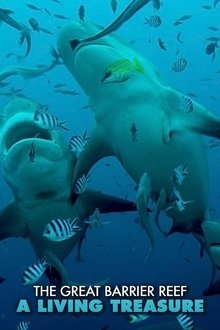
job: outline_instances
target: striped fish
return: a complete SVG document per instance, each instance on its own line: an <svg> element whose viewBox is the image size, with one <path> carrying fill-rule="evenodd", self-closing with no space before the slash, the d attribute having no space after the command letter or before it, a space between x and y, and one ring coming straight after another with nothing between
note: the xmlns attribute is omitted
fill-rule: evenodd
<svg viewBox="0 0 220 330"><path fill-rule="evenodd" d="M160 16L156 15L152 15L154 16L150 16L149 18L145 18L145 23L143 24L146 24L150 26L151 27L157 28L158 27L162 24L162 20L161 20Z"/></svg>
<svg viewBox="0 0 220 330"><path fill-rule="evenodd" d="M171 67L172 69L172 71L177 72L175 73L183 71L186 68L187 64L187 60L183 58L180 58L176 60L177 61L173 63Z"/></svg>
<svg viewBox="0 0 220 330"><path fill-rule="evenodd" d="M137 58L132 59L134 60L124 59L120 59L115 61L106 68L106 72L101 80L102 83L113 83L124 82L126 81L138 73L142 74L144 73L144 69Z"/></svg>
<svg viewBox="0 0 220 330"><path fill-rule="evenodd" d="M77 217L72 220L73 219L57 219L59 218L50 221L45 228L43 232L43 236L52 241L60 242L70 238L70 237L74 236L77 232L81 230L81 228L77 225L78 219Z"/></svg>
<svg viewBox="0 0 220 330"><path fill-rule="evenodd" d="M193 111L194 110L193 103L191 99L191 98L184 96L181 99L180 106L180 110L186 113L189 113Z"/></svg>
<svg viewBox="0 0 220 330"><path fill-rule="evenodd" d="M79 195L83 194L87 187L87 183L90 181L87 174L87 176L84 175L86 174L83 174L82 177L79 178L76 183L74 189L75 194L77 194Z"/></svg>
<svg viewBox="0 0 220 330"><path fill-rule="evenodd" d="M68 130L68 128L64 126L66 122L67 121L62 122L55 116L44 111L39 108L38 107L35 111L34 116L34 121L38 122L42 127L49 129L53 129L62 128L66 130Z"/></svg>
<svg viewBox="0 0 220 330"><path fill-rule="evenodd" d="M193 330L194 328L194 322L191 317L186 315L187 314L182 313L177 315L177 319L183 330Z"/></svg>
<svg viewBox="0 0 220 330"><path fill-rule="evenodd" d="M83 136L78 135L74 136L70 139L69 146L69 150L75 154L78 159L80 153L85 149L85 146L89 137L86 136L86 132L87 133L86 131Z"/></svg>
<svg viewBox="0 0 220 330"><path fill-rule="evenodd" d="M101 228L103 224L109 224L109 222L103 222L101 218L101 214L99 209L97 208L96 208L93 214L89 217L89 221L83 221L88 224L89 224L90 228L91 228L95 229L94 228L98 229L96 228Z"/></svg>
<svg viewBox="0 0 220 330"><path fill-rule="evenodd" d="M19 322L19 324L17 326L17 330L27 330L29 328L30 322L24 321L23 321Z"/></svg>
<svg viewBox="0 0 220 330"><path fill-rule="evenodd" d="M186 163L184 164L179 166L174 169L173 176L173 181L175 184L182 185L183 180L184 180L189 173L188 171L188 167Z"/></svg>
<svg viewBox="0 0 220 330"><path fill-rule="evenodd" d="M43 274L48 266L48 264L45 257L43 257L43 258L39 260L34 264L28 267L24 272L22 277L23 279L23 284L26 285L32 284L39 280L40 278Z"/></svg>
<svg viewBox="0 0 220 330"><path fill-rule="evenodd" d="M130 320L129 322L130 324L137 323L141 322L149 318L150 316L150 315L138 313L134 314L129 314L129 318Z"/></svg>
<svg viewBox="0 0 220 330"><path fill-rule="evenodd" d="M172 192L171 195L171 206L170 206L164 210L167 211L173 208L180 212L183 212L186 208L187 204L194 202L192 200L188 201L184 201L181 196L179 191L174 187Z"/></svg>

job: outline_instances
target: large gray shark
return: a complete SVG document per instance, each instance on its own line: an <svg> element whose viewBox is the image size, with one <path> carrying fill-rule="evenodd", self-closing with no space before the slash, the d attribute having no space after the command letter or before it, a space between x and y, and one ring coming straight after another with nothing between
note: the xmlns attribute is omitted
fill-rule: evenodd
<svg viewBox="0 0 220 330"><path fill-rule="evenodd" d="M83 39L100 32L100 28L90 23L73 22L62 28L58 37L58 49L65 65L80 85L89 99L96 122L92 135L85 148L79 158L74 171L73 183L83 174L86 174L97 161L106 156L115 155L125 169L139 186L138 193L138 203L143 215L142 223L153 245L153 236L148 217L144 208L144 204L150 198L157 203L159 209L156 213L158 218L160 210L165 210L167 215L172 218L173 223L170 232L194 233L198 240L205 246L205 236L201 224L208 219L208 170L206 152L200 135L203 134L220 138L220 119L198 103L191 100L193 111L183 111L181 106L184 96L169 86L164 80L157 69L142 55L114 35L109 35L96 40L92 43L82 45L73 52L71 46L70 41L74 39ZM109 83L102 83L108 68L118 61L125 60L138 63L143 72L134 74L124 81ZM176 168L183 164L187 165L188 174L181 185L177 185L171 178ZM217 267L220 254L220 249L218 245L213 254L211 249L207 248L214 265L213 269ZM212 280L206 293L211 292L214 275L214 270ZM135 127L136 139L132 138L132 127ZM220 285L212 293L220 293ZM182 208L176 207L180 203ZM206 227L210 227L208 221ZM173 194L175 188L177 193Z"/></svg>
<svg viewBox="0 0 220 330"><path fill-rule="evenodd" d="M34 113L39 103L31 100L18 98L12 101L6 106L1 116L0 151L1 167L3 175L8 185L12 190L14 198L0 213L0 241L9 237L19 237L28 238L38 258L45 256L53 268L53 276L62 283L69 283L67 272L62 262L69 254L79 241L84 232L85 226L84 222L98 207L101 212L114 212L134 210L134 203L92 191L86 191L73 206L70 201L71 182L72 174L76 160L70 151L61 134L58 130L48 130L39 126L34 120ZM65 219L79 217L82 230L73 237L61 242L50 241L42 236L43 231L48 222L56 218ZM35 159L30 159L28 153L34 141L36 152Z"/></svg>
<svg viewBox="0 0 220 330"><path fill-rule="evenodd" d="M31 35L29 30L24 24L20 23L13 19L10 15L14 13L13 12L12 10L4 9L0 8L0 22L4 22L10 26L16 29L21 33L20 40L20 44L22 45L24 41L25 40L26 40L27 46L25 57L27 57L30 52L31 48Z"/></svg>
<svg viewBox="0 0 220 330"><path fill-rule="evenodd" d="M57 64L61 64L60 59L55 49L52 46L51 50L52 60L50 64L46 65L41 68L31 68L19 66L12 66L7 68L0 72L0 81L1 81L9 77L16 75L20 76L25 79L32 79L40 76L45 74L54 68Z"/></svg>

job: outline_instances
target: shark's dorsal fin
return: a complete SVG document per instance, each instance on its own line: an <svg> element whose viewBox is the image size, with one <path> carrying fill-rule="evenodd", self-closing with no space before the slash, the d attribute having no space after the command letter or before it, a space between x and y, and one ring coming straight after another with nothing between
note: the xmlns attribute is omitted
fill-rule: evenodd
<svg viewBox="0 0 220 330"><path fill-rule="evenodd" d="M12 237L21 237L26 238L28 234L28 229L27 225L25 221L22 217L20 213L19 209L16 203L17 202L11 201L0 213L0 240L7 239L5 238Z"/></svg>

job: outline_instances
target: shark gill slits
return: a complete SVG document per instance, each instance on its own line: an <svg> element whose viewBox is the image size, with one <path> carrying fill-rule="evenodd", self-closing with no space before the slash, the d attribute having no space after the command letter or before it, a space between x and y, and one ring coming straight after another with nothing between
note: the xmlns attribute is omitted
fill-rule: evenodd
<svg viewBox="0 0 220 330"><path fill-rule="evenodd" d="M76 47L80 44L80 41L78 39L74 39L69 42L71 47L72 51L74 51Z"/></svg>

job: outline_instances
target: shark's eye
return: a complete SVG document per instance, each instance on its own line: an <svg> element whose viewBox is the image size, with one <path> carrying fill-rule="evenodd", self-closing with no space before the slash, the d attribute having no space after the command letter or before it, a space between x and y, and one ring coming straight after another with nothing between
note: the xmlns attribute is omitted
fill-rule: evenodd
<svg viewBox="0 0 220 330"><path fill-rule="evenodd" d="M69 41L72 51L74 51L76 47L80 44L80 41L78 39L74 39L70 41Z"/></svg>

